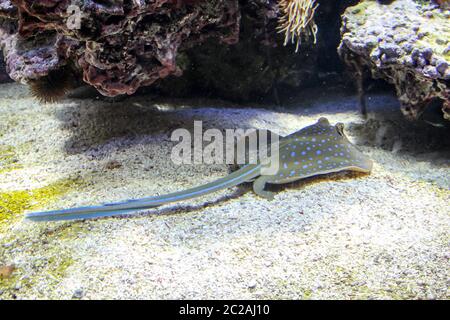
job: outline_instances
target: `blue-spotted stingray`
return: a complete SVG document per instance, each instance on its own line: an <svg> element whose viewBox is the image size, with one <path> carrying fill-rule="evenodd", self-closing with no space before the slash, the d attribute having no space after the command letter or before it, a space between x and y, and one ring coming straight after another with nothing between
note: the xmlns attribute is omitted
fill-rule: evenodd
<svg viewBox="0 0 450 320"><path fill-rule="evenodd" d="M166 204L198 197L220 190L238 185L245 182L253 181L253 189L256 194L269 200L273 199L274 193L265 190L266 184L284 184L309 177L344 171L354 171L370 173L372 168L372 161L355 147L347 138L344 133L344 126L341 122L332 127L326 118L320 118L318 122L313 125L304 128L279 140L277 157L271 157L271 161L278 161L275 174L264 176L261 163L245 165L238 170L225 177L204 185L179 192L116 203L44 212L29 213L26 217L34 221L47 221L85 219L130 214L138 211L156 207Z"/></svg>

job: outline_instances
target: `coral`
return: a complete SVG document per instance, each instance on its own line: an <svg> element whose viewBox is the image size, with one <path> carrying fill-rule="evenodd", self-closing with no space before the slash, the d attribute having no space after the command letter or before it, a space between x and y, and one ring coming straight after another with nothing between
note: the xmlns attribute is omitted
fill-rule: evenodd
<svg viewBox="0 0 450 320"><path fill-rule="evenodd" d="M333 79L329 81L336 82L336 73L341 67L335 49L339 40L339 15L346 6L354 4L356 0L331 1L327 0L315 0L314 6L319 5L314 18L318 28L316 45L304 42L296 55L292 55L292 47L283 47L283 35L278 33L280 9L279 0L250 0L176 1L172 0L144 1L80 1L30 1L18 0L12 1L0 0L0 35L0 45L4 50L8 73L13 80L30 84L32 90L40 100L51 101L63 94L69 86L57 87L53 98L53 79L65 74L62 70L68 67L76 80L93 86L101 93L108 96L131 94L140 88L166 95L189 96L198 94L237 101L276 101L289 99L300 90L322 83L329 73ZM313 35L307 27L299 36L312 39ZM292 33L290 40L300 40L296 33ZM76 16L80 17L79 29ZM304 19L306 15L295 16ZM311 19L309 26L314 26Z"/></svg>
<svg viewBox="0 0 450 320"><path fill-rule="evenodd" d="M444 117L450 120L450 90L449 86L450 76L450 47L449 43L450 35L450 13L447 9L441 8L436 4L423 4L417 3L412 0L398 0L388 4L381 4L377 2L366 0L355 6L348 8L343 15L342 40L338 50L341 57L354 72L361 74L368 69L373 77L383 79L394 85L400 101L402 111L409 119L417 119L431 102L436 99L441 99L443 106Z"/></svg>
<svg viewBox="0 0 450 320"><path fill-rule="evenodd" d="M285 40L284 45L287 45L289 42L296 43L296 51L297 53L303 37L307 39L313 36L315 44L318 29L316 24L314 21L314 15L318 5L314 0L279 0L279 4L281 13L279 31L285 34Z"/></svg>
<svg viewBox="0 0 450 320"><path fill-rule="evenodd" d="M238 42L240 14L237 0L185 1L168 0L146 1L135 1L117 0L108 2L96 0L75 1L61 0L36 1L28 0L0 0L0 17L4 17L0 25L0 45L5 52L6 68L12 79L24 83L40 79L71 63L81 74L84 81L93 86L105 96L114 96L124 94L133 94L140 86L147 86L162 78L172 75L181 75L181 69L175 64L178 51L191 47L213 37L224 43L230 44Z"/></svg>

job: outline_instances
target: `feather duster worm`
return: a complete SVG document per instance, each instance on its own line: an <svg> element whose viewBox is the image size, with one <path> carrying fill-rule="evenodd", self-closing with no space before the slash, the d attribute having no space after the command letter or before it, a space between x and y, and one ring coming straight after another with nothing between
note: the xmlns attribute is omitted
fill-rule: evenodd
<svg viewBox="0 0 450 320"><path fill-rule="evenodd" d="M50 71L48 75L40 78L36 80L30 80L28 83L29 88L32 96L40 102L43 103L53 103L58 101L62 99L69 91L75 87L75 82L72 73L68 67L64 67L57 70Z"/></svg>

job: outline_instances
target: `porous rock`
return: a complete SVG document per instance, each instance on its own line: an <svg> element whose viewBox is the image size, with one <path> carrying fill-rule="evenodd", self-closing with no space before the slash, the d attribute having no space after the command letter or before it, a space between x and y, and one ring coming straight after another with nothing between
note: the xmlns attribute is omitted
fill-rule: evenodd
<svg viewBox="0 0 450 320"><path fill-rule="evenodd" d="M240 14L237 0L180 1L176 0L136 1L116 0L107 2L96 0L75 1L61 0L34 1L30 0L0 0L0 45L5 52L6 68L12 80L24 83L38 79L68 64L82 74L83 80L97 89L102 95L113 96L124 94L133 94L139 87L149 85L162 78L172 75L180 75L181 71L176 62L177 53L182 48L200 43L211 36L224 43L230 44L238 42Z"/></svg>
<svg viewBox="0 0 450 320"><path fill-rule="evenodd" d="M444 117L450 120L450 71L449 67L450 57L450 22L449 18L450 12L447 6L441 6L432 3L428 4L411 0L397 0L388 4L376 1L364 0L355 6L347 8L343 16L343 22L341 31L342 40L338 50L341 57L352 69L369 70L373 78L381 78L394 85L401 104L401 110L408 118L417 119L431 101L438 99L442 100Z"/></svg>
<svg viewBox="0 0 450 320"><path fill-rule="evenodd" d="M15 81L29 83L47 77L49 73L70 67L75 77L94 87L103 95L114 96L133 93L138 89L144 87L153 92L167 96L187 96L198 95L241 101L283 100L302 90L321 84L336 83L342 68L335 49L339 41L339 21L341 11L356 0L331 1L327 0L318 0L319 8L316 14L316 22L319 28L317 45L304 41L297 54L292 45L283 46L283 35L277 32L279 12L277 0L151 1L77 1L55 0L36 3L22 0L0 0L0 46L4 49L8 75ZM71 27L74 12L72 6L81 8L80 29Z"/></svg>

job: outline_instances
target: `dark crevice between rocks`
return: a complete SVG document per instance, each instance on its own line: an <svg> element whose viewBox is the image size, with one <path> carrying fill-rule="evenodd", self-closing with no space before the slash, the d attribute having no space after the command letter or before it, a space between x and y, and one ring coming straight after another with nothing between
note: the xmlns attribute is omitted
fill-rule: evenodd
<svg viewBox="0 0 450 320"><path fill-rule="evenodd" d="M12 82L12 80L9 76L6 71L6 66L3 59L3 55L1 51L0 52L0 83L3 83Z"/></svg>
<svg viewBox="0 0 450 320"><path fill-rule="evenodd" d="M295 54L293 45L283 46L283 35L276 33L277 19L262 15L263 9L273 5L273 1L241 1L242 11L240 41L236 45L224 46L213 39L201 46L179 53L178 62L184 72L181 77L171 77L158 81L154 86L140 89L140 93L150 92L169 97L202 97L226 99L236 102L278 104L287 104L298 97L305 90L321 86L326 90L332 88L341 87L350 92L354 92L354 86L345 73L344 67L336 51L340 41L340 17L345 8L358 2L357 0L347 1L321 0L316 19L319 29L317 44L303 43L299 52Z"/></svg>

